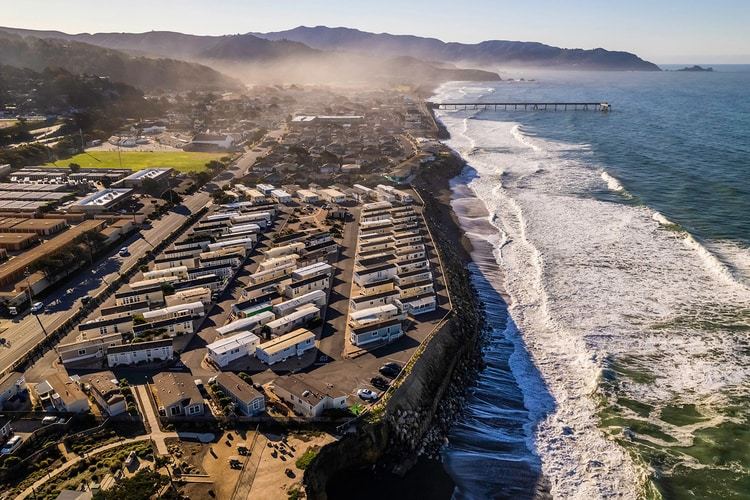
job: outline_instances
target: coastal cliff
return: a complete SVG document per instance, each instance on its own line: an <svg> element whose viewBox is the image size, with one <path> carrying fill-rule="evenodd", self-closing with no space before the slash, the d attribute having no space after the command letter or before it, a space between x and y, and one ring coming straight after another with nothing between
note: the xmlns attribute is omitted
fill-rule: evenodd
<svg viewBox="0 0 750 500"><path fill-rule="evenodd" d="M461 409L465 389L481 367L480 334L483 330L483 317L466 268L470 259L465 240L450 206L449 180L459 174L464 165L460 158L449 154L423 169L412 184L423 199L425 217L442 259L445 277L453 304L453 313L421 347L421 353L414 363L406 368L408 375L394 391L382 407L356 422L356 426L339 440L322 448L303 476L308 499L327 499L330 479L364 468L374 468L394 477L402 476L422 459L436 459L451 423ZM450 496L451 491L441 492Z"/></svg>

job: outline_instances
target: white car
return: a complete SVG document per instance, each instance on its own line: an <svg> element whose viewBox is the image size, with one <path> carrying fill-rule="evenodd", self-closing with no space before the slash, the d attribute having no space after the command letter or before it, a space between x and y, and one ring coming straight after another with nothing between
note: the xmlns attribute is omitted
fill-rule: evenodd
<svg viewBox="0 0 750 500"><path fill-rule="evenodd" d="M42 419L42 423L43 425L47 425L52 424L57 422L57 417L51 416L47 416Z"/></svg>
<svg viewBox="0 0 750 500"><path fill-rule="evenodd" d="M359 397L364 400L371 401L375 401L379 398L379 394L369 389L358 389L357 392L358 397Z"/></svg>
<svg viewBox="0 0 750 500"><path fill-rule="evenodd" d="M128 247L122 247L119 251L119 255L125 257L130 255L130 253Z"/></svg>
<svg viewBox="0 0 750 500"><path fill-rule="evenodd" d="M7 455L11 454L17 450L21 446L22 442L22 438L17 435L11 438L7 441L5 445L0 451L0 455Z"/></svg>
<svg viewBox="0 0 750 500"><path fill-rule="evenodd" d="M37 302L33 303L30 309L32 313L37 313L43 311L45 306L42 302Z"/></svg>

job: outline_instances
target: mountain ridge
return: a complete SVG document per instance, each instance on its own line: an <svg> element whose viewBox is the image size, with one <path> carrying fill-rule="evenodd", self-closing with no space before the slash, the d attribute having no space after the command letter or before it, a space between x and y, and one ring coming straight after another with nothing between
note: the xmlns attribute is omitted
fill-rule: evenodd
<svg viewBox="0 0 750 500"><path fill-rule="evenodd" d="M365 51L371 54L396 56L406 55L425 60L438 60L448 62L464 62L476 64L488 64L530 66L541 65L546 68L555 67L562 69L598 69L660 71L660 67L629 52L607 50L602 48L588 49L565 49L537 42L498 40L488 40L473 44L447 42L434 38L411 35L395 35L388 33L375 33L344 27L329 27L320 25L313 27L301 26L288 30L267 33L253 32L252 35L276 41L281 40L296 41L321 50Z"/></svg>

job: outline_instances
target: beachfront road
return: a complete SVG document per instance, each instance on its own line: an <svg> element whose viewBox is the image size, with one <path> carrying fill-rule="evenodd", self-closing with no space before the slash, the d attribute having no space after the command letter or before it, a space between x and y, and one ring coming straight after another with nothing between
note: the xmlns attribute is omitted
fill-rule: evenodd
<svg viewBox="0 0 750 500"><path fill-rule="evenodd" d="M201 191L184 199L183 203L157 221L153 222L152 227L134 234L120 246L128 246L131 255L122 259L117 253L119 247L113 249L104 257L94 262L92 266L86 267L58 285L48 294L41 299L46 305L45 311L37 316L28 313L11 321L3 322L7 329L0 334L5 341L0 347L0 373L4 372L44 338L45 332L49 333L63 323L80 308L82 298L88 295L93 295L102 290L113 280L118 277L120 270L131 265L181 225L190 214L199 210L210 202L211 198L207 193ZM44 332L40 324L44 326Z"/></svg>

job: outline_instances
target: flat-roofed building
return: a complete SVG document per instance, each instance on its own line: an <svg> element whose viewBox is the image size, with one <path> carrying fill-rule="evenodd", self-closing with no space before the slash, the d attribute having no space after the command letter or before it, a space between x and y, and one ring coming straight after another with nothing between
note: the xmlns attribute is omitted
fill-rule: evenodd
<svg viewBox="0 0 750 500"><path fill-rule="evenodd" d="M330 285L330 276L325 274L311 277L303 280L289 282L284 288L284 295L290 299L294 299L313 291L320 290L327 290Z"/></svg>
<svg viewBox="0 0 750 500"><path fill-rule="evenodd" d="M258 271L266 271L272 269L278 268L290 264L296 264L296 262L299 258L299 254L289 254L281 256L268 259L262 262L258 266Z"/></svg>
<svg viewBox="0 0 750 500"><path fill-rule="evenodd" d="M347 394L332 394L327 390L318 387L309 383L294 375L280 377L274 380L272 387L273 392L282 400L291 406L296 413L306 417L311 418L322 416L324 411L328 409L343 409L347 407Z"/></svg>
<svg viewBox="0 0 750 500"><path fill-rule="evenodd" d="M304 203L317 203L320 199L318 194L311 190L306 189L302 189L297 191L296 195L298 199Z"/></svg>
<svg viewBox="0 0 750 500"><path fill-rule="evenodd" d="M114 333L124 334L133 332L133 318L129 315L117 315L106 317L102 317L79 324L78 329L80 333L88 336L97 335L106 335Z"/></svg>
<svg viewBox="0 0 750 500"><path fill-rule="evenodd" d="M294 330L262 344L256 347L255 354L256 358L268 365L272 365L279 362L282 362L292 357L299 357L309 350L315 348L315 336L311 331L304 328L298 328Z"/></svg>
<svg viewBox="0 0 750 500"><path fill-rule="evenodd" d="M346 201L346 194L336 189L330 188L325 189L319 189L318 193L323 200L330 203L341 203Z"/></svg>
<svg viewBox="0 0 750 500"><path fill-rule="evenodd" d="M83 387L93 398L101 409L106 415L113 416L124 414L127 410L127 402L122 392L116 377L111 371L104 371L81 376L80 381Z"/></svg>
<svg viewBox="0 0 750 500"><path fill-rule="evenodd" d="M369 295L363 295L352 297L350 300L350 307L352 311L357 311L371 308L393 303L399 298L399 291L394 289L391 290Z"/></svg>
<svg viewBox="0 0 750 500"><path fill-rule="evenodd" d="M315 319L320 319L320 309L316 306L312 304L307 304L284 316L268 322L261 330L269 332L271 336L277 336L282 335L309 323Z"/></svg>
<svg viewBox="0 0 750 500"><path fill-rule="evenodd" d="M222 390L233 402L238 413L247 416L253 416L265 412L265 396L251 385L236 374L232 372L221 372L215 376L215 381Z"/></svg>
<svg viewBox="0 0 750 500"><path fill-rule="evenodd" d="M223 336L240 331L248 331L255 332L260 330L266 324L275 319L275 315L269 310L267 310L253 315L236 320L216 329L218 335Z"/></svg>
<svg viewBox="0 0 750 500"><path fill-rule="evenodd" d="M11 228L7 229L8 232L19 233L33 233L38 235L47 237L57 233L65 229L68 225L66 220L60 219L45 218L43 219L26 219L12 226Z"/></svg>
<svg viewBox="0 0 750 500"><path fill-rule="evenodd" d="M419 295L405 299L400 299L399 301L410 315L416 316L430 312L435 311L437 307L437 301L434 293L427 293L429 294Z"/></svg>
<svg viewBox="0 0 750 500"><path fill-rule="evenodd" d="M135 336L140 336L150 331L167 333L170 337L174 337L195 332L194 331L194 323L192 317L176 317L134 325L134 332Z"/></svg>
<svg viewBox="0 0 750 500"><path fill-rule="evenodd" d="M150 289L157 286L161 286L163 284L170 284L179 281L181 278L177 276L162 276L156 278L146 279L130 283L130 288L134 290Z"/></svg>
<svg viewBox="0 0 750 500"><path fill-rule="evenodd" d="M101 335L96 334L89 336L83 336L73 342L58 344L55 349L62 363L66 365L92 361L104 358L112 348L123 344L123 338L121 333L111 333L113 334Z"/></svg>
<svg viewBox="0 0 750 500"><path fill-rule="evenodd" d="M434 293L434 284L432 280L422 280L398 286L400 294L399 297L401 300L430 293Z"/></svg>
<svg viewBox="0 0 750 500"><path fill-rule="evenodd" d="M358 346L368 345L374 342L383 342L390 343L403 335L402 320L400 319L389 320L369 323L362 326L352 328L350 332L350 340L353 345Z"/></svg>
<svg viewBox="0 0 750 500"><path fill-rule="evenodd" d="M213 273L207 273L194 278L174 283L173 286L176 291L199 287L204 287L208 288L212 291L217 291L223 286L223 278Z"/></svg>
<svg viewBox="0 0 750 500"><path fill-rule="evenodd" d="M205 307L209 306L211 303L211 289L207 287L196 287L177 291L173 294L165 297L166 305L169 306L174 306L182 304L189 304L198 301Z"/></svg>
<svg viewBox="0 0 750 500"><path fill-rule="evenodd" d="M320 308L322 308L327 302L327 293L323 290L314 290L296 298L281 302L272 306L272 310L277 317L282 317L308 304L312 304Z"/></svg>
<svg viewBox="0 0 750 500"><path fill-rule="evenodd" d="M126 305L144 302L148 304L160 304L164 302L164 295L162 287L158 284L153 286L137 289L125 290L115 293L115 301L117 305Z"/></svg>
<svg viewBox="0 0 750 500"><path fill-rule="evenodd" d="M144 280L149 280L166 277L175 277L180 279L184 279L188 277L188 268L185 266L177 266L168 268L144 272L143 275Z"/></svg>
<svg viewBox="0 0 750 500"><path fill-rule="evenodd" d="M262 251L266 258L275 258L293 254L298 254L305 249L305 244L301 242L296 242L290 244L272 248L268 249Z"/></svg>
<svg viewBox="0 0 750 500"><path fill-rule="evenodd" d="M131 174L118 181L114 185L114 187L132 188L137 189L143 188L145 182L154 182L164 187L167 187L172 169L170 168L145 168Z"/></svg>
<svg viewBox="0 0 750 500"><path fill-rule="evenodd" d="M124 188L107 188L87 196L71 205L70 210L77 212L94 213L99 213L109 211L113 209L121 203L128 199L132 196L133 190Z"/></svg>
<svg viewBox="0 0 750 500"><path fill-rule="evenodd" d="M398 270L397 274L406 273L419 270L425 270L430 269L430 265L429 261L424 258L413 259L404 261L396 262L396 266Z"/></svg>
<svg viewBox="0 0 750 500"><path fill-rule="evenodd" d="M278 189L274 189L270 194L273 199L278 203L285 204L292 202L292 196L284 190Z"/></svg>
<svg viewBox="0 0 750 500"><path fill-rule="evenodd" d="M408 285L412 283L428 280L433 280L433 276L430 269L420 269L413 271L399 274L394 278L396 283L399 287Z"/></svg>
<svg viewBox="0 0 750 500"><path fill-rule="evenodd" d="M314 277L326 275L329 276L333 273L333 267L329 264L322 262L316 263L297 268L291 274L293 280L300 281Z"/></svg>
<svg viewBox="0 0 750 500"><path fill-rule="evenodd" d="M205 305L200 301L192 301L194 302L180 303L162 308L142 313L143 318L148 322L153 322L175 318L192 318L203 317L205 310Z"/></svg>
<svg viewBox="0 0 750 500"><path fill-rule="evenodd" d="M190 373L180 373L162 372L153 376L153 385L159 413L165 417L186 416L199 416L204 414L204 400Z"/></svg>
<svg viewBox="0 0 750 500"><path fill-rule="evenodd" d="M406 320L406 314L399 306L394 303L390 303L385 305L354 311L349 316L349 325L352 327L360 327L375 323L397 319L402 320Z"/></svg>
<svg viewBox="0 0 750 500"><path fill-rule="evenodd" d="M101 307L100 312L102 317L121 315L127 315L132 316L138 313L144 312L149 310L149 303L144 301L128 304L118 305L107 307Z"/></svg>
<svg viewBox="0 0 750 500"><path fill-rule="evenodd" d="M109 367L113 367L125 365L134 365L151 363L171 360L173 356L173 343L172 339L161 339L163 340L147 341L115 346L108 349L107 356L107 363Z"/></svg>
<svg viewBox="0 0 750 500"><path fill-rule="evenodd" d="M248 331L240 331L231 335L222 337L210 344L206 345L207 351L206 357L220 368L224 368L234 360L247 356L254 355L257 346L261 343L259 337L253 333Z"/></svg>
<svg viewBox="0 0 750 500"><path fill-rule="evenodd" d="M37 235L33 233L0 233L0 248L10 251L20 251L28 248L40 240Z"/></svg>
<svg viewBox="0 0 750 500"><path fill-rule="evenodd" d="M371 282L378 281L385 279L392 278L396 276L398 270L397 266L391 263L385 263L368 268L363 268L355 270L353 274L353 281L359 286L363 286Z"/></svg>
<svg viewBox="0 0 750 500"><path fill-rule="evenodd" d="M265 283L281 277L288 276L296 269L296 262L291 262L271 269L256 272L250 275L249 280L250 284L256 284Z"/></svg>

